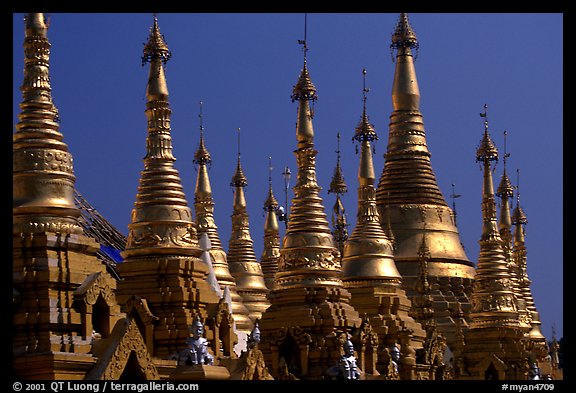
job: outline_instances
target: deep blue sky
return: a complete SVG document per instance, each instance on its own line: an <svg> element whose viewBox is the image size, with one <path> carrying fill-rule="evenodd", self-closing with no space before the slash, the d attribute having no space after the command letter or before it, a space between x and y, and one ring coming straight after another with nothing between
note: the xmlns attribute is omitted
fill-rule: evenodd
<svg viewBox="0 0 576 393"><path fill-rule="evenodd" d="M563 96L563 14L409 14L421 46L416 65L428 145L439 185L450 206L453 182L460 197L455 201L461 237L469 259L476 261L480 250L482 173L475 161L475 150L483 134L482 107L487 103L491 135L502 155L503 131L507 129L508 173L516 185L516 169L520 169L521 204L529 219L526 231L528 270L535 301L543 322L543 333L550 339L553 323L560 338L563 333ZM243 167L249 183L246 193L252 234L257 256L261 255L264 220L262 206L267 193L268 155L273 157L273 185L278 200L284 201L282 169L288 165L295 175L295 137L296 105L289 98L302 66L302 51L296 40L304 38L304 14L162 14L158 15L159 26L173 55L165 70L171 99L173 150L189 204L192 208L196 171L192 161L199 139L198 101L202 100L206 143L213 159L210 173L215 202L216 223L225 249L230 235L233 192L229 185L236 163L236 129L240 127ZM146 135L145 92L149 66L141 67L142 50L153 21L152 14L52 14L48 36L51 43L51 83L54 102L60 111L62 133L74 157L77 188L100 213L126 235L143 163ZM328 215L335 199L327 191L336 160L336 132L342 132L342 166L349 191L343 200L352 226L355 221L358 158L351 140L362 111L362 69L367 68L368 114L379 136L374 163L378 177L384 165L394 68L389 47L398 14L308 14L308 68L319 93L314 121L318 178ZM13 123L17 124L21 95L24 27L22 14L13 14ZM494 174L496 187L502 172L501 159Z"/></svg>

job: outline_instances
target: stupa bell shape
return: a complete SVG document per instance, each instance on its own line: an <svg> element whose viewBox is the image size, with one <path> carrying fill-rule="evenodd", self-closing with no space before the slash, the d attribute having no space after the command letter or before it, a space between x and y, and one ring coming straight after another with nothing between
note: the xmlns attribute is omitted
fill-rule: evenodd
<svg viewBox="0 0 576 393"><path fill-rule="evenodd" d="M383 228L391 230L394 240L394 260L403 279L402 283L410 298L416 294L413 289L418 275L419 259L418 248L425 233L431 257L428 262L428 277L432 286L436 287L434 309L439 331L446 335L449 344L454 338L455 325L449 314L449 308L455 308L455 302L460 302L466 315L469 310L469 299L474 271L473 263L467 257L460 240L453 211L446 203L437 183L430 159L431 155L428 149L423 119L420 109L420 94L415 69L414 58L419 46L415 32L410 25L406 14L401 14L392 38L391 48L396 50L396 65L392 93L393 111L390 117L388 142L384 168L377 187L376 200Z"/></svg>

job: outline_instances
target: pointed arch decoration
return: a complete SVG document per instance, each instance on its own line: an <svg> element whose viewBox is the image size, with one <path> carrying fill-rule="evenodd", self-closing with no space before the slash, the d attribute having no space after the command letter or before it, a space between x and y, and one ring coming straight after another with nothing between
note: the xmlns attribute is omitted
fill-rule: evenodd
<svg viewBox="0 0 576 393"><path fill-rule="evenodd" d="M101 311L105 316L108 326L104 329L106 333L110 332L120 313L120 309L115 296L116 282L112 276L106 272L97 272L88 276L84 281L74 292L74 298L76 306L82 317L82 336L89 337L92 335L94 328L93 316L95 309L100 308L104 305L105 310Z"/></svg>
<svg viewBox="0 0 576 393"><path fill-rule="evenodd" d="M134 319L143 337L150 354L154 353L153 339L154 325L159 319L159 317L155 316L150 309L146 299L134 295L129 298L124 306L124 311L128 317Z"/></svg>
<svg viewBox="0 0 576 393"><path fill-rule="evenodd" d="M148 349L134 319L124 318L117 322L111 335L107 340L106 347L91 371L86 375L85 379L90 380L118 380L122 375L131 357L137 361L138 370L142 377L148 380L159 380L160 376L153 362L151 355L148 351Z"/></svg>

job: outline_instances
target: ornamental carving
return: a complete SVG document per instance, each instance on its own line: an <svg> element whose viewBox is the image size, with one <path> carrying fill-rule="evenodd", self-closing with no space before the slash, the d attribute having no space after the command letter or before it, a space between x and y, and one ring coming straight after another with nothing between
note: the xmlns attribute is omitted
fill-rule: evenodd
<svg viewBox="0 0 576 393"><path fill-rule="evenodd" d="M136 365L130 365L135 366L143 378L147 380L160 380L160 375L154 365L143 338L139 331L135 321L128 318L125 318L118 321L112 333L108 347L104 353L99 357L97 362L91 371L86 375L85 379L90 380L118 380L122 375L132 354L135 354L132 358L136 360Z"/></svg>
<svg viewBox="0 0 576 393"><path fill-rule="evenodd" d="M279 270L290 270L303 268L312 269L319 269L340 270L341 268L340 261L338 257L338 250L319 251L321 250L313 251L308 251L292 250L294 251L289 251L282 254L279 259Z"/></svg>
<svg viewBox="0 0 576 393"><path fill-rule="evenodd" d="M377 333L374 330L368 319L367 315L365 314L362 319L362 322L359 328L353 330L352 335L352 342L356 345L362 347L368 347L377 348L379 341Z"/></svg>
<svg viewBox="0 0 576 393"><path fill-rule="evenodd" d="M83 233L83 229L77 223L63 222L52 221L50 222L18 222L15 220L13 224L13 233L25 234L30 233L58 233L81 234Z"/></svg>
<svg viewBox="0 0 576 393"><path fill-rule="evenodd" d="M138 247L155 246L160 244L163 240L161 236L160 236L152 230L151 226L146 226L144 230L140 233L136 233L135 234L136 230L131 229L128 237L128 243L127 248L138 246Z"/></svg>
<svg viewBox="0 0 576 393"><path fill-rule="evenodd" d="M98 273L94 273L87 277L85 281L78 287L74 293L75 299L81 299L87 306L94 306L100 295L110 308L111 307L117 304L114 292L114 288L111 287L110 282L114 280L107 272L99 272Z"/></svg>
<svg viewBox="0 0 576 393"><path fill-rule="evenodd" d="M127 248L139 247L170 246L175 245L180 247L197 246L197 231L191 223L186 225L169 226L163 225L154 225L157 230L152 229L152 225L148 225L143 228L131 228L128 238L128 244Z"/></svg>
<svg viewBox="0 0 576 393"><path fill-rule="evenodd" d="M512 295L505 295L507 296L499 295L488 294L481 297L477 296L473 297L471 302L472 304L472 310L475 312L498 311L516 311L516 305L514 299Z"/></svg>
<svg viewBox="0 0 576 393"><path fill-rule="evenodd" d="M312 339L311 335L307 333L299 326L294 326L289 328L283 327L275 331L275 335L271 337L270 342L274 345L280 346L284 341L288 335L292 336L296 343L300 345L308 345L312 343Z"/></svg>

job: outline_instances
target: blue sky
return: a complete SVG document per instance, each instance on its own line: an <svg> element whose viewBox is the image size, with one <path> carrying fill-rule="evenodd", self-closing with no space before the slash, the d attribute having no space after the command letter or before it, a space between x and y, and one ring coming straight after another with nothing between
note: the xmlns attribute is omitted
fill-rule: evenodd
<svg viewBox="0 0 576 393"><path fill-rule="evenodd" d="M516 169L520 169L521 204L529 219L526 228L528 270L536 305L541 314L544 334L550 339L553 323L560 338L563 328L563 15L548 13L496 14L414 13L409 18L421 44L416 68L421 95L421 106L432 163L440 187L448 204L455 184L458 225L468 258L477 261L481 228L481 198L482 174L474 156L483 131L482 106L487 103L491 137L503 155L503 131L507 129L508 173L516 185ZM213 158L210 174L215 201L216 221L225 250L230 236L233 191L229 184L236 166L236 129L241 128L242 164L249 183L246 192L252 235L257 256L262 252L264 216L262 206L267 194L268 156L272 156L274 190L279 201L284 202L282 170L287 165L295 175L295 126L297 105L289 97L301 69L303 56L298 40L304 38L304 14L286 13L158 14L158 24L173 55L165 68L172 111L172 135L176 164L191 208L196 176L193 158L199 139L198 101L202 100L206 145ZM61 116L61 131L73 155L77 188L100 213L126 235L143 163L146 135L145 92L149 66L141 66L142 50L152 24L152 14L57 14L50 14L51 70L52 96ZM308 13L308 70L318 90L314 121L318 179L327 213L335 201L327 192L336 160L336 132L341 131L342 170L349 189L343 200L352 226L355 222L358 157L351 139L362 112L362 69L367 68L368 114L379 136L374 163L378 178L384 166L394 66L388 45L399 14ZM24 24L22 14L13 14L13 125L17 124L22 81ZM494 174L496 187L502 173L501 159Z"/></svg>

